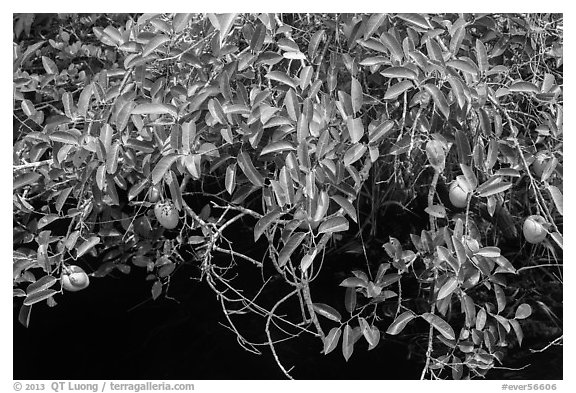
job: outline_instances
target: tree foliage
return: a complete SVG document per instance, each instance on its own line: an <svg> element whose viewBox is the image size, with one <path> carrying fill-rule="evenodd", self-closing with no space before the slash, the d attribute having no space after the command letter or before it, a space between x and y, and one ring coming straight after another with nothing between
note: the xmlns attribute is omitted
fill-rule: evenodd
<svg viewBox="0 0 576 393"><path fill-rule="evenodd" d="M523 330L537 301L524 284L535 277L549 284L562 283L562 151L563 131L562 16L547 14L260 14L14 15L14 132L13 136L14 294L22 323L28 325L31 309L41 302L54 306L62 293L60 281L71 266L82 265L92 255L100 262L88 275L99 280L116 271L128 275L132 269L146 269L153 299L168 294L170 279L185 264L197 266L198 277L215 291L232 330L246 349L257 353L267 344L285 375L290 376L275 351L278 333L294 340L305 333L319 337L318 350L327 354L339 346L346 361L363 339L371 351L389 336L410 331L423 340L423 378L476 378L505 361L506 348L523 341ZM314 301L314 282L326 272L326 254L356 244L365 267L346 270L341 305ZM261 318L267 341L251 342L235 323L245 313ZM522 230L525 217L538 215L547 237L540 243L527 244ZM408 232L390 223L385 214L390 206L399 208L411 222ZM237 276L252 275L253 287L241 289ZM164 214L172 219L168 227L153 210L163 202ZM229 240L233 231L245 234L240 245ZM459 207L451 194L456 185L463 198ZM300 311L295 315L280 312L290 304Z"/></svg>

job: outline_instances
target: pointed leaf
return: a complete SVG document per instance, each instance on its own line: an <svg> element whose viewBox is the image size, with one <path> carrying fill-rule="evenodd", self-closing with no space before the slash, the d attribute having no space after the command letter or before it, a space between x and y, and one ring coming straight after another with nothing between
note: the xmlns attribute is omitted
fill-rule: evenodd
<svg viewBox="0 0 576 393"><path fill-rule="evenodd" d="M445 298L451 295L455 291L458 286L458 282L457 277L452 276L448 279L440 289L438 293L437 300L440 300Z"/></svg>
<svg viewBox="0 0 576 393"><path fill-rule="evenodd" d="M476 53L478 65L480 72L484 73L489 70L487 69L489 68L487 51L485 46L480 39L476 39Z"/></svg>
<svg viewBox="0 0 576 393"><path fill-rule="evenodd" d="M46 56L42 56L42 63L45 70L47 74L59 74L59 71L54 61Z"/></svg>
<svg viewBox="0 0 576 393"><path fill-rule="evenodd" d="M282 141L272 142L262 149L260 156L267 154L281 152L291 150L291 151L295 151L296 149L293 144L287 141L283 140Z"/></svg>
<svg viewBox="0 0 576 393"><path fill-rule="evenodd" d="M34 304L47 299L51 297L55 294L57 293L57 291L52 289L47 289L36 292L32 294L27 296L23 302L24 306L30 306Z"/></svg>
<svg viewBox="0 0 576 393"><path fill-rule="evenodd" d="M258 187L263 187L264 183L264 179L262 175L258 172L254 166L250 157L247 152L241 152L237 158L238 164L243 172L251 183Z"/></svg>
<svg viewBox="0 0 576 393"><path fill-rule="evenodd" d="M472 168L467 165L463 164L460 164L460 167L465 178L472 191L476 189L478 185L478 181L476 176L473 171Z"/></svg>
<svg viewBox="0 0 576 393"><path fill-rule="evenodd" d="M540 92L537 86L532 83L524 81L520 81L512 84L508 88L510 92L517 92L534 93L538 93Z"/></svg>
<svg viewBox="0 0 576 393"><path fill-rule="evenodd" d="M493 288L495 295L497 303L497 312L500 313L503 311L506 305L506 298L503 289L497 284L493 284Z"/></svg>
<svg viewBox="0 0 576 393"><path fill-rule="evenodd" d="M283 267L288 261L293 253L300 245L308 233L304 232L297 232L290 237L280 252L278 256L278 263L279 267Z"/></svg>
<svg viewBox="0 0 576 393"><path fill-rule="evenodd" d="M258 220L254 227L254 241L256 242L268 227L276 221L282 215L282 211L278 209L270 212Z"/></svg>
<svg viewBox="0 0 576 393"><path fill-rule="evenodd" d="M364 127L361 118L353 118L349 117L347 120L347 126L350 137L352 143L355 144L360 141L360 140L364 134Z"/></svg>
<svg viewBox="0 0 576 393"><path fill-rule="evenodd" d="M367 149L366 145L362 144L355 144L350 147L346 152L343 159L344 165L348 167L363 157Z"/></svg>
<svg viewBox="0 0 576 393"><path fill-rule="evenodd" d="M340 313L332 307L326 304L320 303L313 303L313 308L316 313L321 315L324 317L336 322L340 322L342 317Z"/></svg>
<svg viewBox="0 0 576 393"><path fill-rule="evenodd" d="M42 176L41 174L32 172L29 172L18 176L13 179L13 191L26 186L32 184L36 183Z"/></svg>
<svg viewBox="0 0 576 393"><path fill-rule="evenodd" d="M508 321L514 330L518 341L520 347L522 345L523 337L523 332L521 327L518 321L514 319L511 319Z"/></svg>
<svg viewBox="0 0 576 393"><path fill-rule="evenodd" d="M280 82L289 86L295 89L297 85L295 81L285 73L280 71L270 71L265 77L272 80Z"/></svg>
<svg viewBox="0 0 576 393"><path fill-rule="evenodd" d="M79 258L95 246L100 243L100 238L96 236L92 236L87 240L79 246L77 248L77 256L75 257Z"/></svg>
<svg viewBox="0 0 576 393"><path fill-rule="evenodd" d="M356 78L352 78L351 85L351 94L352 106L354 114L356 114L361 108L363 104L363 96L362 87L360 83ZM361 119L356 119L359 120L361 125Z"/></svg>
<svg viewBox="0 0 576 393"><path fill-rule="evenodd" d="M563 215L563 197L562 193L559 189L558 187L552 185L548 185L548 190L551 196L560 215Z"/></svg>
<svg viewBox="0 0 576 393"><path fill-rule="evenodd" d="M437 86L431 84L427 84L423 86L432 97L434 102L437 108L444 116L447 120L449 118L450 110L448 103L444 95Z"/></svg>
<svg viewBox="0 0 576 393"><path fill-rule="evenodd" d="M164 114L169 114L174 117L177 117L177 109L174 105L159 103L147 103L138 105L132 110L132 114L153 114L157 115Z"/></svg>
<svg viewBox="0 0 576 393"><path fill-rule="evenodd" d="M333 328L332 328L328 334L324 339L324 347L323 352L325 355L333 351L336 347L342 333L341 328L337 327Z"/></svg>
<svg viewBox="0 0 576 393"><path fill-rule="evenodd" d="M391 86L386 92L384 96L385 101L386 100L393 99L404 93L404 92L413 87L413 83L411 81L405 80L407 81L402 81L396 84Z"/></svg>
<svg viewBox="0 0 576 393"><path fill-rule="evenodd" d="M451 326L445 321L440 317L434 314L430 313L425 313L420 316L424 319L429 323L444 336L447 340L455 340L454 332Z"/></svg>
<svg viewBox="0 0 576 393"><path fill-rule="evenodd" d="M439 218L445 218L446 216L446 211L443 205L433 205L425 208L425 212L434 217Z"/></svg>
<svg viewBox="0 0 576 393"><path fill-rule="evenodd" d="M152 179L152 184L154 185L159 183L162 179L167 171L178 158L180 155L172 153L161 158L156 165L152 171L151 175Z"/></svg>
<svg viewBox="0 0 576 393"><path fill-rule="evenodd" d="M347 311L351 314L353 313L356 307L357 295L355 288L348 287L346 288L345 297L345 307Z"/></svg>
<svg viewBox="0 0 576 393"><path fill-rule="evenodd" d="M225 185L227 192L231 195L233 194L236 184L236 164L232 164L227 167L225 179Z"/></svg>
<svg viewBox="0 0 576 393"><path fill-rule="evenodd" d="M344 328L343 336L342 349L343 355L346 361L348 361L352 354L354 349L354 345L353 330L347 323Z"/></svg>
<svg viewBox="0 0 576 393"><path fill-rule="evenodd" d="M160 46L170 40L168 36L161 34L155 36L145 45L143 49L142 56L143 58L148 56L149 55Z"/></svg>
<svg viewBox="0 0 576 393"><path fill-rule="evenodd" d="M351 202L343 196L339 195L334 195L330 197L339 204L343 209L348 216L355 222L357 222L357 217L356 210Z"/></svg>
<svg viewBox="0 0 576 393"><path fill-rule="evenodd" d="M349 224L345 217L339 216L335 216L337 217L332 217L323 222L318 229L318 233L332 233L336 232L347 231L349 227Z"/></svg>
<svg viewBox="0 0 576 393"><path fill-rule="evenodd" d="M28 296L33 295L33 294L47 289L51 287L57 282L56 278L50 275L47 275L42 277L36 281L32 283L27 287L26 292Z"/></svg>
<svg viewBox="0 0 576 393"><path fill-rule="evenodd" d="M417 13L400 13L395 16L406 21L418 27L425 29L430 29L431 27L429 23L425 17L421 14Z"/></svg>
<svg viewBox="0 0 576 393"><path fill-rule="evenodd" d="M417 74L413 70L406 67L399 66L389 67L379 73L385 77L392 78L406 78L414 80L418 79L417 78Z"/></svg>
<svg viewBox="0 0 576 393"><path fill-rule="evenodd" d="M489 185L485 187L482 187L481 192L477 192L480 197L487 197L506 191L510 188L511 188L513 184L512 183L504 182L497 182L497 183Z"/></svg>
<svg viewBox="0 0 576 393"><path fill-rule="evenodd" d="M410 311L405 311L396 318L391 325L387 329L386 333L392 335L396 335L402 332L402 331L408 323L416 317L414 313Z"/></svg>

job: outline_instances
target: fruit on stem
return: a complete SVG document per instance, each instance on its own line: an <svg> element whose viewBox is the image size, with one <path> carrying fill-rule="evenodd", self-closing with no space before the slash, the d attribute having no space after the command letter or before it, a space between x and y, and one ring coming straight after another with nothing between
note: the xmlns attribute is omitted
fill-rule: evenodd
<svg viewBox="0 0 576 393"><path fill-rule="evenodd" d="M74 265L72 265L65 268L61 277L61 285L63 289L69 291L73 292L82 290L89 286L89 277L81 267Z"/></svg>

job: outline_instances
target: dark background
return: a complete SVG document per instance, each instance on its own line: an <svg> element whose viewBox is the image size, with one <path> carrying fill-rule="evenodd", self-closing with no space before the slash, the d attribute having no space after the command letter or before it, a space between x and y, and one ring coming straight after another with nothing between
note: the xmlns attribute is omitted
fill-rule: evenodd
<svg viewBox="0 0 576 393"><path fill-rule="evenodd" d="M155 301L148 300L151 283L144 280L144 272L134 268L131 274L97 279L92 277L90 287L85 290L56 297L58 305L50 309L44 302L33 306L29 328L25 328L17 322L18 307L14 307L14 379L179 379L184 380L229 379L266 380L286 379L275 363L268 347L262 347L260 356L247 352L237 343L235 335L219 323L225 321L219 303L207 284L189 279L185 271L175 275L171 293L180 303L162 297ZM295 367L291 374L298 379L360 379L364 380L407 379L418 379L423 365L414 359L408 360L408 347L384 335L377 348L368 352L365 340L359 341L349 362L345 363L339 346L327 356L320 354L322 347L318 339L305 336L278 346L279 357L286 368ZM507 367L516 368L532 364L521 371L492 370L488 377L498 379L562 379L562 347L553 348L543 353L530 354L528 350L531 344L541 347L547 344L526 341L522 349L513 349L514 357L505 362ZM259 325L247 333L261 334L260 342L265 340ZM250 327L250 316L246 316L248 323L244 326ZM330 326L322 320L325 331Z"/></svg>

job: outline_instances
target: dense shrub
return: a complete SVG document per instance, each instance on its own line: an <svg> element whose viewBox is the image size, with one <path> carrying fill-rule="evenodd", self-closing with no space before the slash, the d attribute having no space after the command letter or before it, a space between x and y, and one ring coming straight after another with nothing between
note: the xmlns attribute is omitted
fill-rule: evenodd
<svg viewBox="0 0 576 393"><path fill-rule="evenodd" d="M239 343L254 353L267 344L283 372L289 376L274 348L277 343L309 333L319 338L318 350L326 354L339 347L347 360L362 340L372 350L391 335L405 335L405 341L416 342L424 363L422 378L475 378L504 362L506 350L521 344L534 306L545 311L557 306L529 286L555 286L562 293L562 108L562 16L546 14L439 14L224 14L52 15L14 14L14 132L13 136L14 300L20 308L19 322L28 325L33 304L55 306L59 296L75 296L60 289L91 291L88 283L116 271L128 275L132 269L146 269L153 299L168 295L170 279L184 264L197 267L197 278L211 286ZM314 285L328 270L326 254L344 251L364 263L349 265L340 284L346 290L319 294ZM254 342L235 324L244 315L261 319L266 342ZM561 339L561 331L553 330L549 336ZM400 212L393 221L390 211Z"/></svg>

